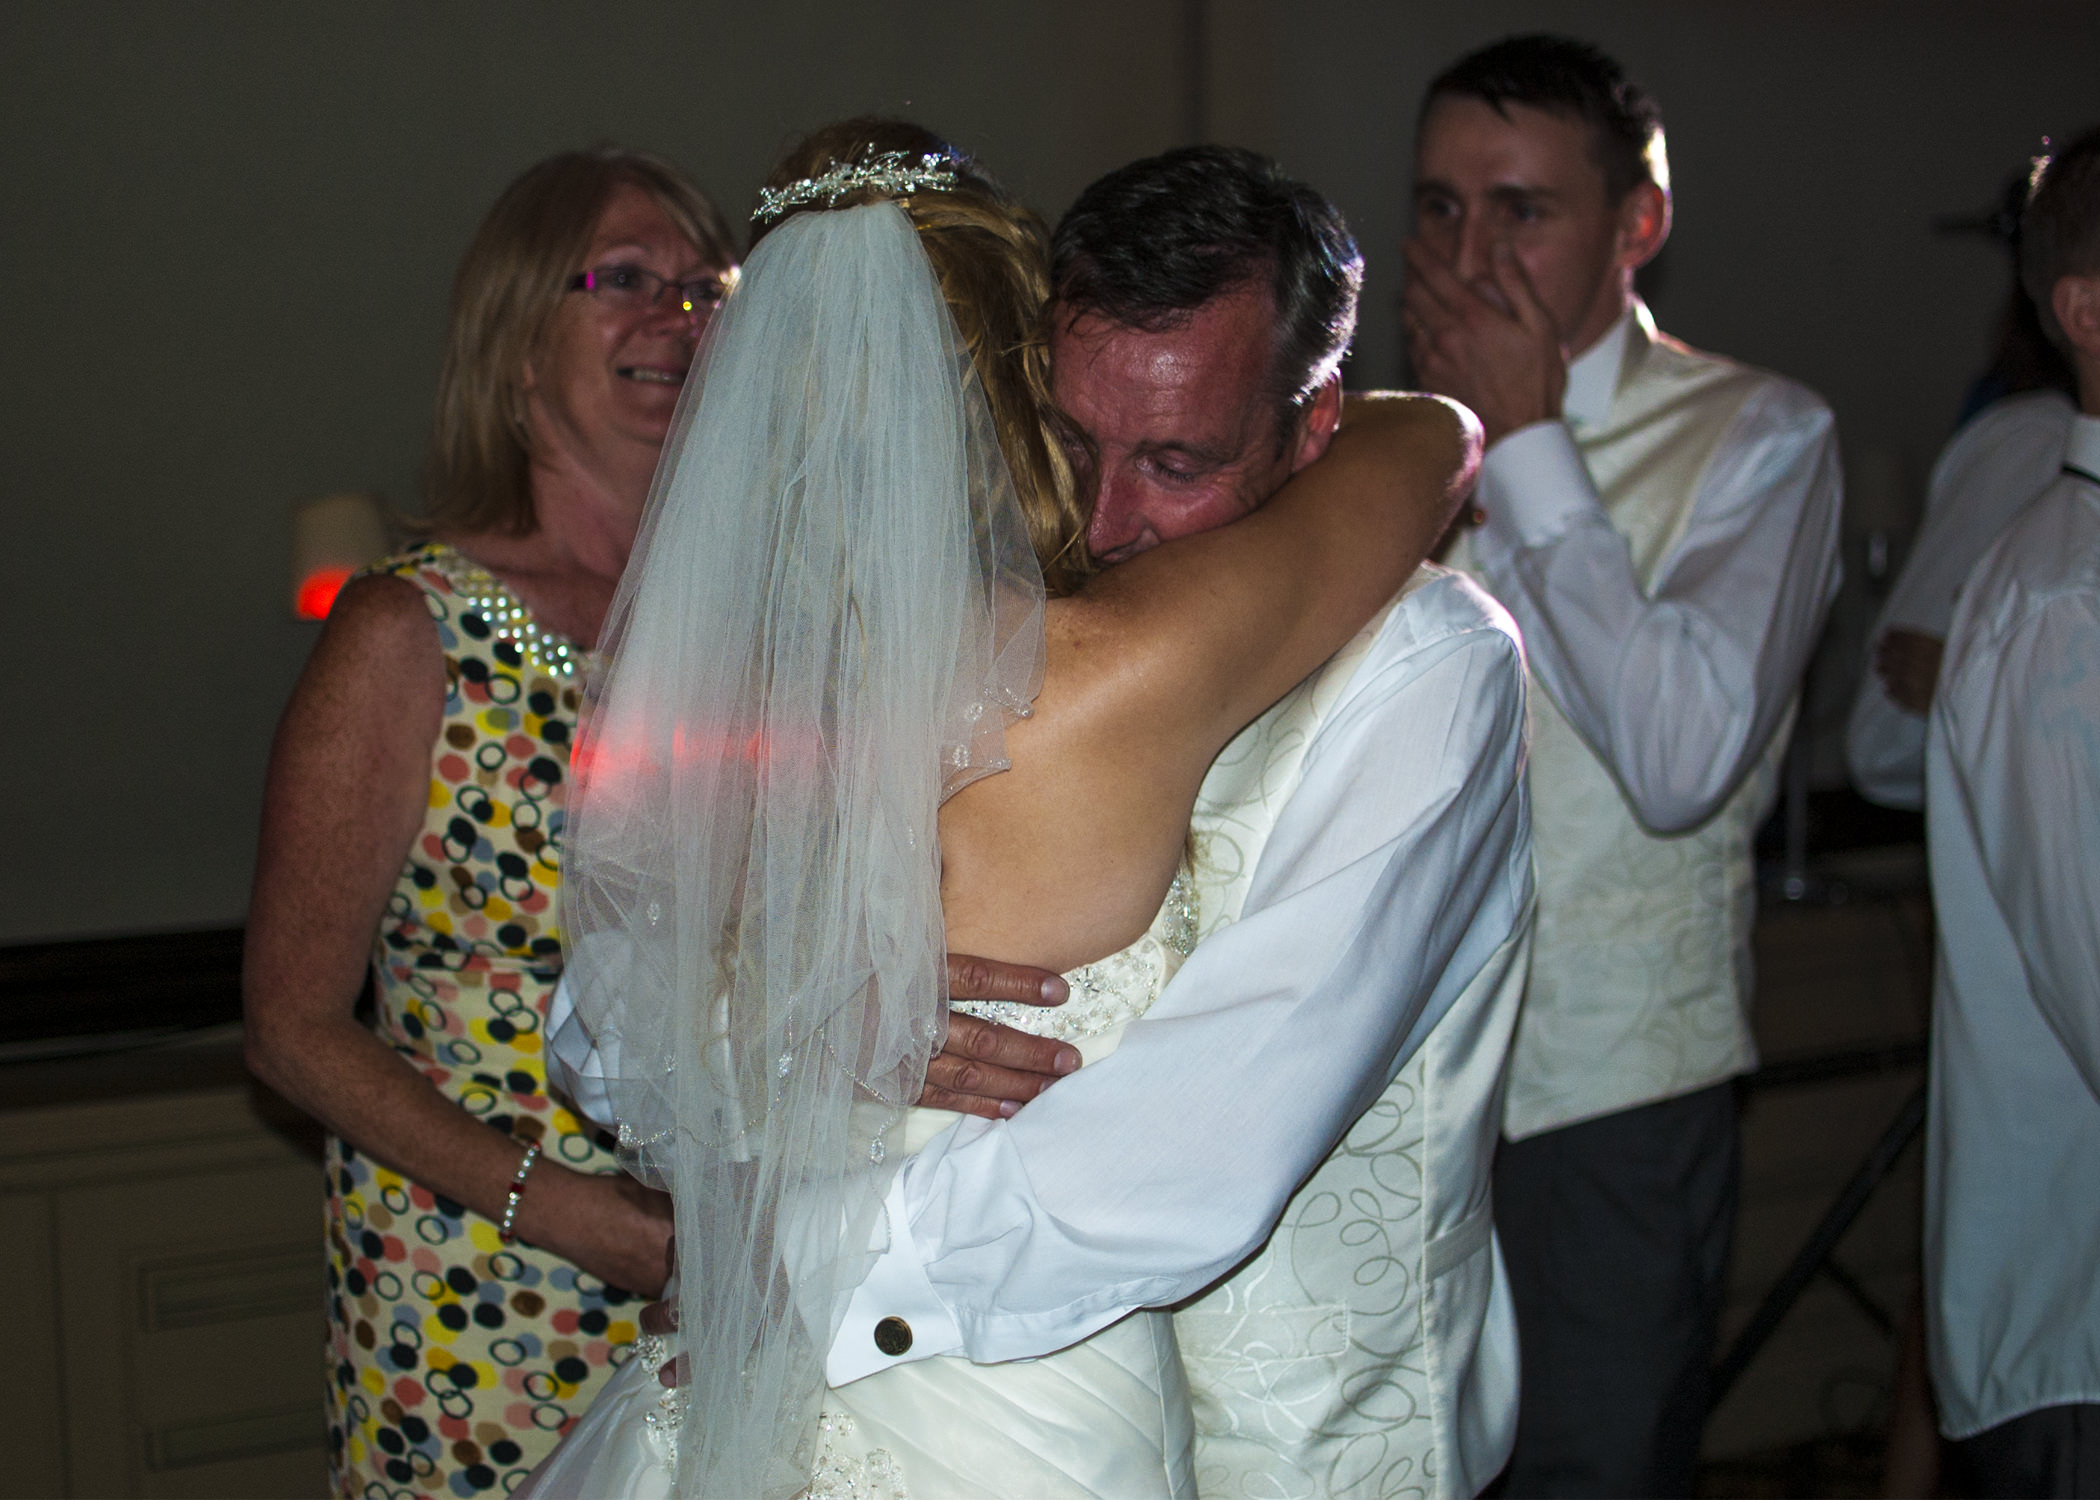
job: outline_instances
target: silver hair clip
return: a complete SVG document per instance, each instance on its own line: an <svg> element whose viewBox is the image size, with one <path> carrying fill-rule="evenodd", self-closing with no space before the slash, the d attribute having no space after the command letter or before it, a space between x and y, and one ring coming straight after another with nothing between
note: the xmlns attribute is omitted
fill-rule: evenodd
<svg viewBox="0 0 2100 1500"><path fill-rule="evenodd" d="M835 206L840 198L864 188L896 197L923 189L954 190L959 180L951 157L932 151L916 157L900 151L866 155L855 164L836 164L818 177L801 179L781 189L762 189L753 220L769 224L787 213L821 200L827 208Z"/></svg>

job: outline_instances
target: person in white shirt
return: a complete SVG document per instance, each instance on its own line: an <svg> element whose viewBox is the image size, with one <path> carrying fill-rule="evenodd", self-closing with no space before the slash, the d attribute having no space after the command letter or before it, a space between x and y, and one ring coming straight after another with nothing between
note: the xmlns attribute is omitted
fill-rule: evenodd
<svg viewBox="0 0 2100 1500"><path fill-rule="evenodd" d="M1957 1441L1980 1496L2100 1496L2100 1204L2092 1179L2100 1154L2100 622L2100 130L2068 144L2041 172L2023 224L2022 271L2054 339L2073 357L2081 396L2056 479L2020 513L1970 575L1954 613L1928 735L1925 805L1938 936L1928 1120L1925 1241L1928 1350L1943 1432Z"/></svg>
<svg viewBox="0 0 2100 1500"><path fill-rule="evenodd" d="M2018 512L2056 477L2076 406L2062 391L2041 388L2001 397L1964 424L1944 448L1930 477L1922 525L1871 633L1871 668L1862 678L1848 722L1845 753L1854 785L1869 801L1911 810L1923 807L1926 721L1957 591L1983 552Z"/></svg>
<svg viewBox="0 0 2100 1500"><path fill-rule="evenodd" d="M1836 588L1840 481L1830 412L1812 392L1781 378L1690 349L1658 332L1632 281L1670 230L1669 181L1659 109L1596 48L1563 37L1511 37L1462 59L1429 85L1418 134L1405 316L1417 379L1478 412L1489 444L1476 501L1485 518L1453 552L1518 619L1536 685L1531 770L1540 907L1534 961L1516 1036L1494 1204L1516 1299L1524 1384L1508 1495L1689 1495L1737 1188L1737 1125L1730 1079L1756 1065L1748 1021L1753 829L1768 804L1804 668Z"/></svg>

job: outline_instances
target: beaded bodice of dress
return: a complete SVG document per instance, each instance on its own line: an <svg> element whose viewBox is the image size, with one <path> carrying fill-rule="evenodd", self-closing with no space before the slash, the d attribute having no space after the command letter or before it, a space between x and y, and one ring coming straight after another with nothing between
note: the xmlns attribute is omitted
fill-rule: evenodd
<svg viewBox="0 0 2100 1500"><path fill-rule="evenodd" d="M952 1009L1022 1031L1068 1041L1099 1035L1142 1016L1195 947L1199 923L1199 907L1194 885L1184 871L1175 875L1162 907L1147 932L1126 949L1066 973L1071 996L1062 1006L1048 1007L1012 1002L956 1001Z"/></svg>

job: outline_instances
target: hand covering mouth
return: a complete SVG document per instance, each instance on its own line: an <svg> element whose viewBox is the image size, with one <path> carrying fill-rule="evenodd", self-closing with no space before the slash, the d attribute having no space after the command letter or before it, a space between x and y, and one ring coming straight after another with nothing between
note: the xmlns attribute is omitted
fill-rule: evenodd
<svg viewBox="0 0 2100 1500"><path fill-rule="evenodd" d="M684 383L685 371L638 365L616 366L616 374L622 378L639 382L679 386Z"/></svg>

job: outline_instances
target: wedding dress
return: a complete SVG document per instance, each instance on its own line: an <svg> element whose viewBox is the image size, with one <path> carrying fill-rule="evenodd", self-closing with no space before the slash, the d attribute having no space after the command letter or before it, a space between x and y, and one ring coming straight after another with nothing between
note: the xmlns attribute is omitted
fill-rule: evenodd
<svg viewBox="0 0 2100 1500"><path fill-rule="evenodd" d="M992 1496L1034 1500L1143 1500L1195 1496L1189 1395L1169 1313L1142 1309L1081 1343L1041 1359L987 1366L948 1356L905 1363L827 1393L801 1461L813 1473L806 1500L982 1500ZM663 1500L674 1495L679 1434L706 1415L687 1410L686 1393L663 1388L656 1372L680 1351L676 1335L645 1339L562 1444L518 1493L520 1500ZM1060 1008L964 1001L956 1007L1026 1031L1072 1041L1089 1064L1112 1051L1125 1025L1145 1013L1193 947L1198 919L1191 885L1178 876L1152 928L1130 948L1067 975L1072 997ZM917 1151L958 1118L952 1112L914 1107L887 1137L893 1158Z"/></svg>

